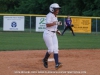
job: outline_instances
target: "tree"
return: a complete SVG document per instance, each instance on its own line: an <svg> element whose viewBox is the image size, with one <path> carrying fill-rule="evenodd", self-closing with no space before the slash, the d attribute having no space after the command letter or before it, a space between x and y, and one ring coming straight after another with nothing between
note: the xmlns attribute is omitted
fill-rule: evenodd
<svg viewBox="0 0 100 75"><path fill-rule="evenodd" d="M0 0L0 13L10 13L25 14L47 14L49 12L49 8L50 4L54 3L58 3L61 7L60 13L58 14L62 15L66 15L81 16L100 16L99 14L100 12L100 1L98 0Z"/></svg>
<svg viewBox="0 0 100 75"><path fill-rule="evenodd" d="M15 5L16 7L20 5L17 4L21 1L19 0L0 0L0 13L7 13L14 9Z"/></svg>
<svg viewBox="0 0 100 75"><path fill-rule="evenodd" d="M20 6L15 8L15 9L14 13L18 13L29 14L45 14L49 11L48 8L49 5L48 0L22 0L19 4Z"/></svg>

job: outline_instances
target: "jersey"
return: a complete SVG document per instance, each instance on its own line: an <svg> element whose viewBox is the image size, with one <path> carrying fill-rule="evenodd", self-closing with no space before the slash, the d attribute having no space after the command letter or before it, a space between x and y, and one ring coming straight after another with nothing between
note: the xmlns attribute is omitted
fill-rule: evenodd
<svg viewBox="0 0 100 75"><path fill-rule="evenodd" d="M69 25L70 27L72 20L71 19L65 19L65 21L68 27Z"/></svg>
<svg viewBox="0 0 100 75"><path fill-rule="evenodd" d="M53 14L51 12L47 14L46 19L46 24L52 23L56 21L58 21L57 17ZM55 26L47 27L46 25L46 29L52 31L57 31L57 29L58 25L53 25Z"/></svg>

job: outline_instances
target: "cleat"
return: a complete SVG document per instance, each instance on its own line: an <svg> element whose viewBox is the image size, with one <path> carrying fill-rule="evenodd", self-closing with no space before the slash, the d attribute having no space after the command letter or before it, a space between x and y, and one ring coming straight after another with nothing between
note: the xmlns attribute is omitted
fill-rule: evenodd
<svg viewBox="0 0 100 75"><path fill-rule="evenodd" d="M47 61L43 59L43 64L45 68L48 68L48 62Z"/></svg>
<svg viewBox="0 0 100 75"><path fill-rule="evenodd" d="M57 70L62 67L62 64L60 62L55 66L56 70Z"/></svg>

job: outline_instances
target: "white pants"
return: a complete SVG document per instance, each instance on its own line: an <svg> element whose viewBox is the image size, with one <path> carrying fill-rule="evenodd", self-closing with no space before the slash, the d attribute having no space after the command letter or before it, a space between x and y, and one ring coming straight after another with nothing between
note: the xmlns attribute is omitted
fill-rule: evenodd
<svg viewBox="0 0 100 75"><path fill-rule="evenodd" d="M57 34L47 30L45 30L43 34L43 38L48 49L48 52L51 53L58 53L58 40L56 35Z"/></svg>

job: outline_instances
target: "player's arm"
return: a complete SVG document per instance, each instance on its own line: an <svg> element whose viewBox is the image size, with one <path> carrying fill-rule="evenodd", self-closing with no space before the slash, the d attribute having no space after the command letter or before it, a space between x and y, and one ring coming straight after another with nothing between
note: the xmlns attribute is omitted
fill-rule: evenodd
<svg viewBox="0 0 100 75"><path fill-rule="evenodd" d="M46 26L49 27L56 25L57 25L57 22L52 22L54 23L47 23Z"/></svg>
<svg viewBox="0 0 100 75"><path fill-rule="evenodd" d="M46 16L46 26L49 27L56 25L56 22L51 22L52 20L52 14L51 16L50 14Z"/></svg>
<svg viewBox="0 0 100 75"><path fill-rule="evenodd" d="M51 23L50 23L52 19L51 15L47 15L46 20L46 26L49 27L56 25L62 25L62 22L60 21L55 21Z"/></svg>
<svg viewBox="0 0 100 75"><path fill-rule="evenodd" d="M61 35L61 34L60 30L57 29L56 33L59 35Z"/></svg>
<svg viewBox="0 0 100 75"><path fill-rule="evenodd" d="M62 22L60 21L56 21L52 23L48 23L46 24L47 26L48 27L56 25L62 25Z"/></svg>

